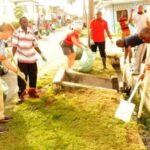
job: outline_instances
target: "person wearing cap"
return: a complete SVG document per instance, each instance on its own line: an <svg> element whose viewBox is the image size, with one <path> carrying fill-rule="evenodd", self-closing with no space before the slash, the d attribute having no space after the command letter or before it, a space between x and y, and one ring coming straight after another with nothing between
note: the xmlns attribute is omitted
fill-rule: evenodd
<svg viewBox="0 0 150 150"><path fill-rule="evenodd" d="M100 55L102 59L103 67L103 69L106 69L106 59L105 44L105 32L106 32L111 41L111 43L113 43L112 41L112 37L109 30L107 21L102 18L102 12L100 10L96 12L96 18L91 21L90 24L90 40L91 50L94 52L96 52L98 46L100 54Z"/></svg>
<svg viewBox="0 0 150 150"><path fill-rule="evenodd" d="M73 48L74 45L78 47L78 48L82 48L83 49L85 47L83 43L79 40L79 36L81 35L82 29L80 27L76 27L71 33L67 34L65 38L61 43L61 47L63 51L64 55L68 56L67 57L67 60L68 68L71 68L73 65L75 60L76 54Z"/></svg>

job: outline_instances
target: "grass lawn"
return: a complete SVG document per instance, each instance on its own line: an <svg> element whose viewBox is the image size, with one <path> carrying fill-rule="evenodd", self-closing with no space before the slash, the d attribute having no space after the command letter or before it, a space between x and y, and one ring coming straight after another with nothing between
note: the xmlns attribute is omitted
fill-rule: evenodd
<svg viewBox="0 0 150 150"><path fill-rule="evenodd" d="M12 103L12 104L7 106L6 111L12 115L14 119L4 126L8 127L10 131L8 133L0 134L0 150L142 150L141 145L139 138L138 131L138 126L136 122L125 123L121 121L114 118L114 114L117 107L119 103L123 96L111 90L103 90L81 89L76 90L66 89L57 94L53 93L52 86L52 80L56 71L53 70L41 77L38 82L38 87L41 88L41 99L29 99L24 103L18 106ZM93 74L103 75L114 74L114 70L108 65L108 70L104 71L100 71L99 69L94 69Z"/></svg>

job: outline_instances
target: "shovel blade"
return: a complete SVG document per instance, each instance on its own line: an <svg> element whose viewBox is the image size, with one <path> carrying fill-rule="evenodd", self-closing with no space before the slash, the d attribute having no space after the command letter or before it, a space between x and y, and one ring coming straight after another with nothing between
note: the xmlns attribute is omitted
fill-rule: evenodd
<svg viewBox="0 0 150 150"><path fill-rule="evenodd" d="M132 116L133 110L134 112L135 104L129 102L124 100L121 100L121 101L118 108L117 109L115 115L115 117L119 119L124 121L125 122L129 122Z"/></svg>

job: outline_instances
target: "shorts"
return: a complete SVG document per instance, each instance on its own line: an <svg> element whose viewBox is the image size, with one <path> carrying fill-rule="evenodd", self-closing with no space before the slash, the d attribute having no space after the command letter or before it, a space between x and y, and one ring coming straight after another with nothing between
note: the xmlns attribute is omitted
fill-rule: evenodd
<svg viewBox="0 0 150 150"><path fill-rule="evenodd" d="M74 51L73 46L65 44L62 42L61 41L60 45L63 51L64 55L71 55L69 54L74 53Z"/></svg>

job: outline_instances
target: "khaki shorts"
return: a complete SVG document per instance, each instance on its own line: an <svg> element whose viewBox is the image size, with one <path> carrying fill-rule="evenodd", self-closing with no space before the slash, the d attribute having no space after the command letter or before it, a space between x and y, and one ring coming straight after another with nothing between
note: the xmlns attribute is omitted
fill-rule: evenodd
<svg viewBox="0 0 150 150"><path fill-rule="evenodd" d="M74 53L74 51L73 46L72 46L65 44L63 43L64 42L60 43L60 45L63 51L64 55L68 55L72 53Z"/></svg>

